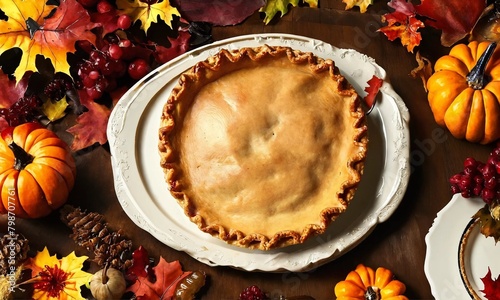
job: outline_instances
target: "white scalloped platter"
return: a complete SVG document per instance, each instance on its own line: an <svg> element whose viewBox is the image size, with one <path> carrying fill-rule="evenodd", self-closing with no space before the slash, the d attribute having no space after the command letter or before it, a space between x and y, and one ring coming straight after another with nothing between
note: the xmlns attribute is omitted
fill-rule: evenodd
<svg viewBox="0 0 500 300"><path fill-rule="evenodd" d="M357 245L381 222L387 220L397 207L404 196L410 175L409 152L409 113L404 103L386 80L386 73L373 59L353 50L337 48L325 42L300 36L281 34L261 34L241 36L216 42L182 55L158 68L150 75L133 86L120 100L113 110L109 120L107 133L111 151L116 194L123 209L134 223L171 248L185 252L201 262L213 266L229 266L247 271L292 272L307 271L337 258ZM196 63L213 55L223 48L230 49L261 46L265 44L276 46L288 46L298 50L311 52L320 57L334 60L342 73L353 85L360 95L364 96L367 82L374 75L384 80L375 109L368 115L370 144L364 174L356 195L346 213L333 222L324 234L310 238L306 243L269 251L251 250L229 245L199 230L184 214L181 208L170 194L161 168L157 145L160 118L163 107L180 74Z"/></svg>
<svg viewBox="0 0 500 300"><path fill-rule="evenodd" d="M459 194L455 194L450 201L437 215L425 239L427 248L424 266L424 270L430 285L433 296L438 300L459 300L468 299L487 300L481 291L485 287L481 279L487 275L488 269L491 269L491 278L497 278L500 273L500 261L498 257L500 250L500 244L496 244L492 237L487 238L480 233L479 225L472 225L472 216L485 205L481 198L464 198ZM461 250L463 254L463 259L459 259Z"/></svg>

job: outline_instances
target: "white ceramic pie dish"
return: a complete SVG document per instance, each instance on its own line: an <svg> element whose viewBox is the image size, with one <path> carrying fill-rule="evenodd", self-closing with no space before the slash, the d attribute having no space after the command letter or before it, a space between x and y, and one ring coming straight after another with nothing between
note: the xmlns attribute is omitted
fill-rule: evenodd
<svg viewBox="0 0 500 300"><path fill-rule="evenodd" d="M481 198L464 198L459 194L455 194L450 201L437 215L425 239L427 248L424 267L425 273L431 287L431 291L436 300L443 300L486 299L481 291L485 288L481 278L485 277L490 267L492 279L498 278L500 271L500 261L497 257L500 253L500 244L496 245L493 238L487 238L480 233L479 225L473 226L466 239L464 235L471 225L472 217L484 204ZM463 275L460 271L460 246L463 242L463 258L462 263Z"/></svg>
<svg viewBox="0 0 500 300"><path fill-rule="evenodd" d="M179 75L197 62L217 53L222 48L231 49L260 46L266 44L273 46L288 46L305 52L309 51L320 57L333 59L342 73L354 86L360 95L364 96L368 80L374 75L385 80L387 73L372 59L354 50L337 48L324 42L300 36L280 34L259 34L236 37L211 44L185 54L156 69L151 75L134 85L120 100L113 110L108 123L108 133L116 193L121 206L134 223L168 246L187 253L196 259L211 266L229 266L250 271L263 271L276 272L291 271L295 272L311 270L342 255L364 239L378 223L383 222L394 212L404 196L410 175L409 154L409 114L403 102L386 80L381 88L377 105L368 117L370 145L363 178L355 197L346 213L333 222L324 234L311 238L304 244L269 251L251 250L229 245L199 230L184 214L181 208L168 191L159 162L160 157L157 150L160 116L165 102Z"/></svg>

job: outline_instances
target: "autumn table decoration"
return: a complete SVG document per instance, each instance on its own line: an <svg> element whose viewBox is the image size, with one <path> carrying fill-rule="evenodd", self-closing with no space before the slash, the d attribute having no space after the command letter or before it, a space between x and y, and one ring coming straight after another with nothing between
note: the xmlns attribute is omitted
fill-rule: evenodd
<svg viewBox="0 0 500 300"><path fill-rule="evenodd" d="M106 265L104 268L98 271L91 277L90 282L90 290L92 294L96 300L119 299L123 296L126 288L126 281L123 272L113 268L109 268Z"/></svg>
<svg viewBox="0 0 500 300"><path fill-rule="evenodd" d="M126 237L123 230L113 230L105 220L104 215L94 212L89 212L70 205L65 205L60 211L60 218L63 223L72 229L71 238L81 247L88 251L91 256L90 261L101 268L90 279L90 290L95 299L117 299L125 293L134 295L135 299L155 299L164 297L160 299L194 299L195 295L205 284L206 274L201 271L183 271L179 261L167 262L162 256L155 265L155 259L149 256L148 251L143 247L133 248L132 241Z"/></svg>
<svg viewBox="0 0 500 300"><path fill-rule="evenodd" d="M500 51L495 51L496 43L474 41L467 44L458 44L451 49L449 54L438 59L434 66L435 73L427 80L428 101L437 123L442 126L447 128L454 137L477 143L486 144L496 141L500 136Z"/></svg>
<svg viewBox="0 0 500 300"><path fill-rule="evenodd" d="M0 174L1 196L0 213L12 215L19 218L38 218L47 215L64 204L74 185L76 173L75 163L67 144L52 131L42 127L37 123L30 122L13 127L8 127L2 131L0 141Z"/></svg>
<svg viewBox="0 0 500 300"><path fill-rule="evenodd" d="M484 201L484 206L474 214L470 216L479 222L481 229L481 233L486 237L492 237L497 243L500 239L500 143L497 143L496 146L490 154L486 162L479 161L472 157L469 157L464 160L464 170L450 177L451 192L455 193L459 193L465 198L478 197Z"/></svg>
<svg viewBox="0 0 500 300"><path fill-rule="evenodd" d="M477 212L471 212L471 220L465 229L460 241L459 252L459 264L462 279L469 292L474 299L481 299L471 285L466 266L467 255L466 248L473 230L478 225L481 234L486 238L493 238L495 246L500 239L500 142L497 142L495 147L488 157L486 162L479 161L472 157L467 157L464 161L464 170L450 177L451 192L455 193L459 193L465 198L472 198L481 199L484 204ZM480 279L484 284L484 289L480 290L488 300L497 299L500 295L499 280L492 278L491 270L488 267L487 274Z"/></svg>
<svg viewBox="0 0 500 300"><path fill-rule="evenodd" d="M25 267L31 270L32 278L18 285L33 284L34 291L32 297L35 299L82 299L81 292L81 287L87 283L92 275L82 270L83 264L88 258L85 256L78 256L73 252L66 256L58 259L55 254L51 256L46 246L43 250L38 252L34 258L30 258Z"/></svg>
<svg viewBox="0 0 500 300"><path fill-rule="evenodd" d="M381 267L379 267L375 270L362 264L358 264L354 271L349 272L345 279L337 283L334 288L335 295L337 300L405 300L409 300L404 294L406 290L405 284L395 278L391 270Z"/></svg>
<svg viewBox="0 0 500 300"><path fill-rule="evenodd" d="M86 249L92 257L92 261L102 268L107 266L124 271L132 266L132 241L124 235L123 230L112 230L109 225L105 220L103 215L95 212L88 212L80 208L69 205L65 205L60 211L60 220L72 230L70 237L80 246Z"/></svg>

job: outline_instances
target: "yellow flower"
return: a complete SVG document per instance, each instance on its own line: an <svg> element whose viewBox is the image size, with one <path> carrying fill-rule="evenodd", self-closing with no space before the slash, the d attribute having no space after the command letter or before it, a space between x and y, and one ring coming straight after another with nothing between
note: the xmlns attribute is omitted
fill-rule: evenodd
<svg viewBox="0 0 500 300"><path fill-rule="evenodd" d="M32 269L32 280L34 287L33 299L84 299L81 295L80 287L88 282L91 274L81 270L84 262L89 257L85 256L77 257L74 252L61 259L57 259L56 255L50 256L46 246L42 252L38 252L36 256L29 261L27 268Z"/></svg>

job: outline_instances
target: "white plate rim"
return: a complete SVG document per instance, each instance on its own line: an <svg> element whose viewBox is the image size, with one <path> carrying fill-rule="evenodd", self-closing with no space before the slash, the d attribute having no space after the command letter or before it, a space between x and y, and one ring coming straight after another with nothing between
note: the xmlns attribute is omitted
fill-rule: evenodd
<svg viewBox="0 0 500 300"><path fill-rule="evenodd" d="M427 248L424 265L424 271L431 288L431 292L436 299L450 300L459 299L473 299L473 295L469 291L461 275L460 268L459 255L460 245L465 232L471 224L472 217L480 208L484 207L485 203L482 199L477 197L471 198L465 198L458 194L454 194L448 204L439 211L436 216L433 223L425 237L426 248ZM466 253L465 261L466 268L469 260L473 260L471 263L477 264L476 267L481 266L495 267L497 271L500 270L500 263L494 263L493 259L483 258L480 256L468 257ZM482 247L494 243L493 239L482 236L478 231L471 235L477 236L474 240L478 245L474 246L467 242L466 248L473 247ZM484 268L481 272L475 276L469 274L468 279L473 287L479 288L482 283L479 282L481 277L485 276L488 269ZM487 300L480 291L474 290L475 294L481 299ZM479 231L479 224L472 230ZM496 276L493 271L491 276ZM478 239L481 239L479 244Z"/></svg>
<svg viewBox="0 0 500 300"><path fill-rule="evenodd" d="M340 49L322 41L301 36L286 34L273 33L246 35L219 41L194 50L182 55L158 68L127 91L114 108L109 119L107 133L110 149L115 189L120 205L134 223L168 246L188 254L199 261L211 266L228 266L249 271L283 272L288 271L295 272L311 270L342 255L357 245L373 230L376 225L387 220L396 209L402 200L405 193L411 171L409 157L409 113L403 101L393 89L386 77L386 72L371 58L352 49ZM196 241L192 241L193 235L182 228L192 226L180 220L158 220L153 214L159 210L150 198L140 173L138 151L135 141L140 132L141 117L148 104L143 98L151 98L169 81L196 62L216 53L222 48L235 48L251 46L259 46L264 44L275 46L287 46L304 51L309 51L323 58L337 58L336 63L344 76L348 78L360 95L364 96L364 84L374 75L385 80L380 90L381 100L372 114L379 114L382 125L382 134L385 140L386 158L381 186L374 192L381 202L360 225L339 237L318 242L318 246L306 250L258 252L219 243L215 238L195 235ZM165 222L168 228L162 228ZM181 222L181 228L176 222Z"/></svg>

